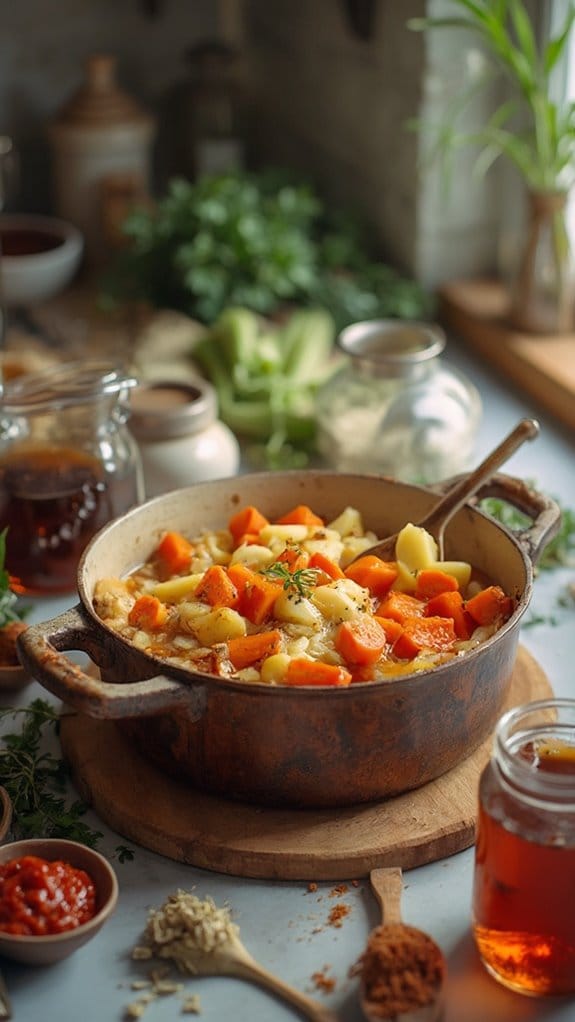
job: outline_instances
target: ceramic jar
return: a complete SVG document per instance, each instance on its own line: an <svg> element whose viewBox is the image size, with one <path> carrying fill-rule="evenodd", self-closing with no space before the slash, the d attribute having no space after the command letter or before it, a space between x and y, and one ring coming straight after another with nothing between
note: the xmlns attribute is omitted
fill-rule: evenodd
<svg viewBox="0 0 575 1022"><path fill-rule="evenodd" d="M214 388L206 381L199 379L195 382L154 381L140 386L133 395L130 428L139 445L143 464L145 493L148 498L195 483L235 475L240 466L240 451L238 442L231 430L217 418L217 402Z"/></svg>
<svg viewBox="0 0 575 1022"><path fill-rule="evenodd" d="M505 985L528 995L571 994L575 991L575 919L573 908L575 865L575 699L548 699L525 704L506 712L497 725L492 756L480 779L473 899L473 930L478 951L489 972Z"/></svg>
<svg viewBox="0 0 575 1022"><path fill-rule="evenodd" d="M108 55L92 55L86 62L84 83L51 124L49 131L52 151L54 198L57 213L77 226L84 234L88 264L97 264L106 257L106 245L103 218L108 184L116 191L121 182L140 198L150 192L151 152L156 130L155 120L116 84L116 59Z"/></svg>
<svg viewBox="0 0 575 1022"><path fill-rule="evenodd" d="M378 473L408 482L434 483L465 470L471 458L482 409L480 396L476 388L462 373L444 363L440 357L446 342L440 327L417 322L375 320L356 323L344 329L337 339L337 347L347 356L343 365L322 387L317 397L318 449L330 466L341 472Z"/></svg>

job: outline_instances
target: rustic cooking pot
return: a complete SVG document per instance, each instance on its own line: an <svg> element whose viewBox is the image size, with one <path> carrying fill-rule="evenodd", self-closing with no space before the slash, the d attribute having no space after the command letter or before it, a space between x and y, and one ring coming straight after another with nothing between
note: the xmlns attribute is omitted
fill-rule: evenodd
<svg viewBox="0 0 575 1022"><path fill-rule="evenodd" d="M382 537L424 517L438 499L433 491L384 478L316 471L250 475L204 483L155 498L104 527L86 549L78 570L79 604L51 621L29 626L19 641L20 659L41 684L72 707L90 716L116 719L146 757L162 769L200 789L234 799L264 804L304 807L342 806L385 798L418 787L454 767L488 737L500 713L509 686L517 648L520 620L531 598L533 563L559 525L558 505L513 478L499 475L486 493L500 495L529 515L531 527L514 535L470 504L456 514L446 531L446 557L467 560L516 599L516 610L497 634L474 651L428 671L342 689L276 687L227 680L174 667L139 650L102 623L93 608L92 596L97 579L126 574L149 557L165 529L177 529L193 535L203 528L224 528L233 512L251 503L273 519L299 503L307 504L329 521L350 504L362 511L365 526ZM87 673L60 652L83 649L100 668L101 680Z"/></svg>

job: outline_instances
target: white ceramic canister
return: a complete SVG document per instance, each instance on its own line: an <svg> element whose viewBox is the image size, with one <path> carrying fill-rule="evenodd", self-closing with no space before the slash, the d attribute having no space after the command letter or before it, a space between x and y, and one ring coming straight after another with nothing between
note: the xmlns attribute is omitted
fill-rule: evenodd
<svg viewBox="0 0 575 1022"><path fill-rule="evenodd" d="M236 475L240 464L240 449L235 434L217 418L217 401L214 389L207 381L200 379L194 382L156 381L138 386L132 395L130 429L140 448L143 466L145 490L147 498L198 482Z"/></svg>
<svg viewBox="0 0 575 1022"><path fill-rule="evenodd" d="M144 196L150 192L151 152L156 130L156 121L116 84L116 60L112 55L91 55L86 62L84 83L53 121L49 129L52 154L54 201L58 215L76 225L84 233L87 262L92 265L100 263L106 256L103 210L106 182L124 175L129 178L133 189Z"/></svg>

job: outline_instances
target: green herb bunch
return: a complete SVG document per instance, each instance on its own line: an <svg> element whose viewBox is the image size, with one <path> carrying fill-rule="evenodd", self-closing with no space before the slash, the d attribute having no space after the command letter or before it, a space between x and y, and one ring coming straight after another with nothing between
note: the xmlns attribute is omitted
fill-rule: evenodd
<svg viewBox="0 0 575 1022"><path fill-rule="evenodd" d="M176 309L209 325L229 306L243 306L266 316L289 304L324 306L334 317L338 328L358 319L376 317L422 317L429 306L428 298L419 286L369 255L370 247L359 219L330 211L310 182L296 180L288 171L269 169L254 173L242 172L203 177L196 182L175 178L153 208L133 210L123 225L127 245L111 266L103 282L103 301L144 301L156 307Z"/></svg>
<svg viewBox="0 0 575 1022"><path fill-rule="evenodd" d="M407 24L412 30L464 29L472 33L481 44L488 61L487 73L479 74L469 89L459 96L449 116L436 132L435 151L444 154L455 148L471 144L480 147L477 168L483 173L501 156L506 156L516 167L529 187L543 191L567 190L575 179L575 105L568 101L560 102L553 99L551 84L552 73L565 53L575 17L575 5L569 1L563 23L556 35L540 46L524 0L453 0L454 16L410 19ZM485 125L473 132L458 131L457 124L475 92L492 80L494 73L503 75L508 85L509 98L498 107ZM418 122L411 122L412 127L422 127Z"/></svg>
<svg viewBox="0 0 575 1022"><path fill-rule="evenodd" d="M317 583L318 571L313 568L301 568L291 572L287 564L283 562L275 562L262 571L265 576L282 582L282 587L286 592L294 594L302 598L308 597Z"/></svg>
<svg viewBox="0 0 575 1022"><path fill-rule="evenodd" d="M24 611L18 609L18 595L10 588L10 578L5 566L6 545L7 527L0 532L0 629L12 622L21 620Z"/></svg>

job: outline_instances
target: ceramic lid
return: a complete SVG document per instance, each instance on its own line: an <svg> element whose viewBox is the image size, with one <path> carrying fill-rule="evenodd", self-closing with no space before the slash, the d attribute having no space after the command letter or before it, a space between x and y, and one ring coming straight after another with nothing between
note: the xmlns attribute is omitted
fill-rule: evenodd
<svg viewBox="0 0 575 1022"><path fill-rule="evenodd" d="M132 396L130 429L138 441L156 441L196 434L211 425L217 419L217 403L215 391L207 381L198 379L195 383L182 383L174 381L157 381L137 387Z"/></svg>

